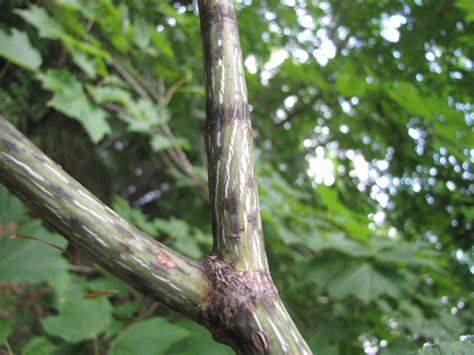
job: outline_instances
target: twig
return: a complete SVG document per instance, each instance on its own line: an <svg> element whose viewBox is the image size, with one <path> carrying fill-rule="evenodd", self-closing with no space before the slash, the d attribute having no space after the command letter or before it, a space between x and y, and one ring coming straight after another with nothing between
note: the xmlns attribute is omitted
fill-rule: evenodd
<svg viewBox="0 0 474 355"><path fill-rule="evenodd" d="M141 314L138 315L137 320L141 320L150 317L154 313L161 303L155 301L153 302L152 302L150 306L144 310Z"/></svg>
<svg viewBox="0 0 474 355"><path fill-rule="evenodd" d="M196 185L206 188L206 184L199 179L199 177L195 176L192 165L183 150L179 147L167 149L172 160L178 168L179 168L194 181ZM119 73L132 87L137 93L140 96L144 99L152 101L150 96L147 92L133 76L118 62L113 62L112 64ZM169 127L166 123L162 123L158 126L162 132L168 139L172 140L176 138ZM160 95L156 92L157 99L162 103L164 102ZM179 86L172 90L175 91Z"/></svg>
<svg viewBox="0 0 474 355"><path fill-rule="evenodd" d="M165 96L164 101L164 105L167 105L171 99L176 90L178 89L188 81L186 77L184 77L175 82L168 90Z"/></svg>
<svg viewBox="0 0 474 355"><path fill-rule="evenodd" d="M83 265L79 265L69 264L69 270L73 271L74 272L86 274L93 274L98 272L97 270L92 267Z"/></svg>
<svg viewBox="0 0 474 355"><path fill-rule="evenodd" d="M7 350L9 355L14 355L14 354L11 347L10 346L7 340L5 340L4 344Z"/></svg>
<svg viewBox="0 0 474 355"><path fill-rule="evenodd" d="M112 65L132 87L142 98L146 99L151 101L151 99L147 92L144 90L134 77L130 75L130 74L120 63L116 62L112 62Z"/></svg>
<svg viewBox="0 0 474 355"><path fill-rule="evenodd" d="M99 342L97 336L92 339L94 354L95 355L100 355L100 349Z"/></svg>
<svg viewBox="0 0 474 355"><path fill-rule="evenodd" d="M161 104L163 100L163 95L158 92L150 82L148 79L132 66L130 65L125 64L127 68L132 74L132 75L139 80L136 81L140 81L141 85L145 86L148 91L148 92L155 101ZM159 79L162 80L162 78Z"/></svg>
<svg viewBox="0 0 474 355"><path fill-rule="evenodd" d="M1 81L6 73L6 72L10 65L10 62L5 62L7 63L3 66L1 71L0 72L0 81Z"/></svg>

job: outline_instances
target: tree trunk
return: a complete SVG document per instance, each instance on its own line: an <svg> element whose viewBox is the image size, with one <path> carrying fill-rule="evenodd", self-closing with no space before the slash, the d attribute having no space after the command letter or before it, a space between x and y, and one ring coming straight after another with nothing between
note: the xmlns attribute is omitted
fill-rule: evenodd
<svg viewBox="0 0 474 355"><path fill-rule="evenodd" d="M227 0L200 0L199 5L205 60L207 125L205 138L208 157L210 199L212 215L214 245L212 254L200 262L188 259L147 236L129 224L101 202L45 155L0 115L0 181L46 222L73 243L82 247L102 266L143 293L206 326L217 340L232 346L238 354L310 354L311 352L282 303L269 273L264 246L252 149L252 133L237 25L232 2Z"/></svg>

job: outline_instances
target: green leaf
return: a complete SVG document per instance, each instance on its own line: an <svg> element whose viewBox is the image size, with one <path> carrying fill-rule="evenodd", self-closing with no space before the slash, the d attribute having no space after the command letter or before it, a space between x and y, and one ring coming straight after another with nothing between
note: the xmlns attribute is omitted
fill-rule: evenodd
<svg viewBox="0 0 474 355"><path fill-rule="evenodd" d="M387 239L380 239L374 238L371 242L377 250L374 254L375 259L384 263L396 263L412 265L422 265L430 267L434 269L440 270L440 267L435 263L443 261L439 258L435 258L440 254L429 249L421 243L417 245L412 244L402 241L395 241Z"/></svg>
<svg viewBox="0 0 474 355"><path fill-rule="evenodd" d="M72 59L73 57L73 62L91 78L94 79L97 75L98 70L97 69L96 65L97 65L96 59L94 59L89 56L83 52L81 51L76 51L72 50L73 52Z"/></svg>
<svg viewBox="0 0 474 355"><path fill-rule="evenodd" d="M177 325L170 323L163 318L155 317L149 319L137 322L133 324L120 334L112 343L109 351L109 355L127 355L131 354L150 355L154 355L167 354L170 347L184 338L189 334L187 330Z"/></svg>
<svg viewBox="0 0 474 355"><path fill-rule="evenodd" d="M317 234L310 235L306 244L311 250L318 252L322 250L330 249L344 253L353 256L366 256L370 254L370 250L366 247L360 242L349 239L345 237L344 233L336 232L325 232L321 231Z"/></svg>
<svg viewBox="0 0 474 355"><path fill-rule="evenodd" d="M49 242L65 250L69 242L65 238L58 234L50 231L43 227L42 222L37 219L31 219L26 222L20 225L18 229L17 228L17 233L25 235L32 236L41 240Z"/></svg>
<svg viewBox="0 0 474 355"><path fill-rule="evenodd" d="M358 264L354 269L347 271L332 281L328 288L328 291L331 297L338 299L343 299L351 295L352 295L365 302L368 303L375 299L382 294L388 294L394 296L399 296L399 290L394 282L378 272L368 263Z"/></svg>
<svg viewBox="0 0 474 355"><path fill-rule="evenodd" d="M120 316L131 317L140 310L143 306L143 304L137 301L131 301L129 300L124 303L117 304L114 308L114 314Z"/></svg>
<svg viewBox="0 0 474 355"><path fill-rule="evenodd" d="M472 22L474 22L474 2L471 0L457 0L456 2L456 6L461 9L465 11L465 16L467 21Z"/></svg>
<svg viewBox="0 0 474 355"><path fill-rule="evenodd" d="M464 341L448 342L441 342L438 344L428 346L420 350L415 354L420 355L472 355L474 352L474 341L472 337Z"/></svg>
<svg viewBox="0 0 474 355"><path fill-rule="evenodd" d="M108 102L112 102L117 103L125 107L132 105L133 100L129 92L125 90L118 87L108 86L97 86L99 87L92 86L88 86L88 90L91 94L96 102L100 104Z"/></svg>
<svg viewBox="0 0 474 355"><path fill-rule="evenodd" d="M54 98L48 102L49 106L53 107L67 116L77 119L85 128L93 142L96 143L102 139L106 134L111 133L111 129L106 119L108 115L104 110L90 102L85 94L81 83L69 72L65 70L48 70L46 74L40 74L38 77L41 81L44 88L54 91Z"/></svg>
<svg viewBox="0 0 474 355"><path fill-rule="evenodd" d="M119 118L121 119L129 125L129 130L133 132L151 134L154 127L166 122L169 118L169 112L166 107L155 105L148 100L139 99L137 102L129 100L124 106L130 114L119 114Z"/></svg>
<svg viewBox="0 0 474 355"><path fill-rule="evenodd" d="M326 290L329 284L338 276L342 274L346 270L347 266L342 260L338 259L332 259L328 260L323 260L316 262L314 262L308 270L307 280L316 283L322 290Z"/></svg>
<svg viewBox="0 0 474 355"><path fill-rule="evenodd" d="M34 240L17 239L11 240L5 237L0 237L0 283L25 283L39 284L66 270L67 270L67 263L63 256L56 250L50 246Z"/></svg>
<svg viewBox="0 0 474 355"><path fill-rule="evenodd" d="M170 114L167 108L163 106L158 106L147 100L140 99L133 107L130 107L130 111L135 115L135 117L144 122L149 122L150 126L155 126L161 123L165 123L169 120Z"/></svg>
<svg viewBox="0 0 474 355"><path fill-rule="evenodd" d="M184 253L186 255L197 259L203 256L198 244L205 241L208 237L198 230L191 232L191 226L185 221L172 217L170 220L156 219L154 221L155 226L162 232L172 237L173 239L172 245L180 252Z"/></svg>
<svg viewBox="0 0 474 355"><path fill-rule="evenodd" d="M234 354L231 348L215 341L208 330L202 326L192 321L186 320L178 323L192 333L181 341L174 344L168 352L170 354L183 354L206 355L210 354L215 355L229 355Z"/></svg>
<svg viewBox="0 0 474 355"><path fill-rule="evenodd" d="M186 139L182 138L169 139L162 135L157 135L157 134L152 137L151 141L151 145L154 152L157 152L162 150L180 146L185 147L189 146L189 145Z"/></svg>
<svg viewBox="0 0 474 355"><path fill-rule="evenodd" d="M42 59L40 54L31 44L29 38L26 33L18 31L19 30L13 28L10 35L2 30L0 28L0 55L10 61L28 70L36 70L42 65Z"/></svg>
<svg viewBox="0 0 474 355"><path fill-rule="evenodd" d="M328 355L338 355L339 351L337 345L333 344L332 344L322 337L317 335L308 339L308 344L314 352L315 353L323 354Z"/></svg>
<svg viewBox="0 0 474 355"><path fill-rule="evenodd" d="M433 118L433 111L432 107L431 102L428 98L423 97L419 92L416 87L406 82L394 82L392 87L387 89L388 95L402 107L411 113L425 118Z"/></svg>
<svg viewBox="0 0 474 355"><path fill-rule="evenodd" d="M0 318L0 344L3 344L13 332L13 331L15 327L15 321L12 319L4 319Z"/></svg>
<svg viewBox="0 0 474 355"><path fill-rule="evenodd" d="M365 79L356 73L356 68L347 63L337 78L336 83L336 89L343 95L347 97L359 96L363 96L367 92L369 85L365 80Z"/></svg>
<svg viewBox="0 0 474 355"><path fill-rule="evenodd" d="M128 202L128 201L116 195L113 200L113 208L118 214L138 228L152 236L157 235L158 229L154 224L154 223L149 221L147 216L143 212L136 208L131 207Z"/></svg>
<svg viewBox="0 0 474 355"><path fill-rule="evenodd" d="M0 185L0 225L9 222L17 222L23 219L27 214L26 210L22 203L18 199L8 192L8 190L2 185ZM2 236L2 232L0 232L0 236ZM4 230L1 227L0 230Z"/></svg>
<svg viewBox="0 0 474 355"><path fill-rule="evenodd" d="M140 48L142 49L146 48L150 44L151 36L150 26L143 18L139 17L134 22L133 40L136 45Z"/></svg>
<svg viewBox="0 0 474 355"><path fill-rule="evenodd" d="M31 5L28 9L22 10L18 9L13 12L18 14L26 21L30 24L34 26L39 32L40 37L50 39L59 39L63 35L64 31L61 25L52 18L48 14L45 9L35 5Z"/></svg>
<svg viewBox="0 0 474 355"><path fill-rule="evenodd" d="M112 306L107 298L84 299L76 297L65 300L60 306L59 315L46 317L41 320L42 325L48 334L56 336L73 343L93 338L106 330L109 324L112 320Z"/></svg>
<svg viewBox="0 0 474 355"><path fill-rule="evenodd" d="M154 46L159 50L161 54L168 58L173 59L175 56L173 49L173 48L168 40L168 38L161 33L160 33L156 31L152 31L151 38L151 40Z"/></svg>
<svg viewBox="0 0 474 355"><path fill-rule="evenodd" d="M46 337L42 336L38 336L31 339L27 342L22 351L22 355L50 355L54 354L58 347L54 344Z"/></svg>

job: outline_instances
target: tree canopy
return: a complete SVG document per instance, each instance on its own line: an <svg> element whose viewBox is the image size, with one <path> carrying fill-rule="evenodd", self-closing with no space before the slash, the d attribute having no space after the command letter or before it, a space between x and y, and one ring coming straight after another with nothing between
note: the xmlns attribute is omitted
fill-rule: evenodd
<svg viewBox="0 0 474 355"><path fill-rule="evenodd" d="M251 108L257 175L266 245L273 279L295 322L313 350L321 354L404 354L424 347L419 353L473 353L474 344L466 340L474 331L472 276L474 271L473 238L474 209L472 164L474 159L473 104L474 8L470 0L406 0L362 1L247 0L235 2ZM197 261L208 253L212 242L204 140L205 112L203 56L197 7L192 1L162 1L62 0L46 1L6 0L0 7L0 112L70 174L141 230ZM205 329L145 297L103 271L27 211L4 187L0 186L0 344L6 341L17 352L32 354L106 353L115 354L211 354L230 353L230 349L214 342ZM14 233L38 238L65 249L62 253L37 240L7 238ZM83 300L84 293L118 290L110 295Z"/></svg>

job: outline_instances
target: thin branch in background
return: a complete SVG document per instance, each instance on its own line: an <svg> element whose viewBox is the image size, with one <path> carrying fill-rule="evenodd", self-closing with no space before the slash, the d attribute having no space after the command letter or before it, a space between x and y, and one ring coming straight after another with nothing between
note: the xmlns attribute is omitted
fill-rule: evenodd
<svg viewBox="0 0 474 355"><path fill-rule="evenodd" d="M193 167L183 150L179 147L174 147L167 150L169 153L171 159L176 165L182 171L198 186L207 188L205 182L197 176L195 175ZM118 62L113 62L112 65L119 73L132 87L137 93L140 96L144 99L152 101L151 97L136 79ZM169 126L165 123L161 123L159 127L165 137L171 140L176 139ZM174 84L176 87L171 91L171 95L182 84L178 82ZM164 102L159 94L155 93L158 97L159 101ZM162 90L164 90L164 83L160 81L163 86Z"/></svg>
<svg viewBox="0 0 474 355"><path fill-rule="evenodd" d="M142 86L146 88L149 94L157 103L162 104L163 98L164 100L164 95L159 93L154 87L152 83L143 75L131 65L127 65L126 63L123 64L126 66L126 70L130 71L131 73L137 80ZM160 77L161 82L163 78Z"/></svg>
<svg viewBox="0 0 474 355"><path fill-rule="evenodd" d="M0 81L2 80L8 69L10 65L10 62L7 62L2 68L0 72Z"/></svg>
<svg viewBox="0 0 474 355"><path fill-rule="evenodd" d="M100 355L100 347L99 342L97 336L93 338L92 341L94 353L94 355Z"/></svg>
<svg viewBox="0 0 474 355"><path fill-rule="evenodd" d="M152 316L159 306L160 304L159 302L153 301L150 305L150 306L146 308L137 316L136 320L142 320L151 316Z"/></svg>
<svg viewBox="0 0 474 355"><path fill-rule="evenodd" d="M172 85L170 87L166 93L166 95L164 99L164 105L168 105L173 95L176 91L177 90L189 80L185 77L183 78L182 78L177 81Z"/></svg>
<svg viewBox="0 0 474 355"><path fill-rule="evenodd" d="M86 25L85 27L85 31L88 32L90 31L94 23L94 20L90 19Z"/></svg>
<svg viewBox="0 0 474 355"><path fill-rule="evenodd" d="M92 267L83 265L79 265L69 264L68 268L72 271L78 273L89 274L93 274L98 273L98 271Z"/></svg>
<svg viewBox="0 0 474 355"><path fill-rule="evenodd" d="M159 77L158 82L158 86L161 98L162 97L166 96L165 95L165 88L164 79L163 77Z"/></svg>
<svg viewBox="0 0 474 355"><path fill-rule="evenodd" d="M11 347L10 346L7 340L4 343L5 346L9 355L14 355L14 354Z"/></svg>
<svg viewBox="0 0 474 355"><path fill-rule="evenodd" d="M132 87L142 98L146 99L151 101L151 97L148 94L141 86L133 76L119 63L115 61L111 63L113 64L112 65L119 73Z"/></svg>

